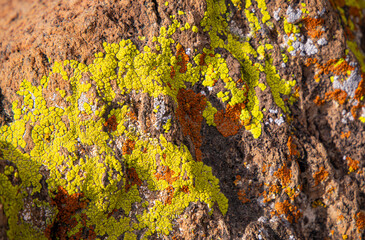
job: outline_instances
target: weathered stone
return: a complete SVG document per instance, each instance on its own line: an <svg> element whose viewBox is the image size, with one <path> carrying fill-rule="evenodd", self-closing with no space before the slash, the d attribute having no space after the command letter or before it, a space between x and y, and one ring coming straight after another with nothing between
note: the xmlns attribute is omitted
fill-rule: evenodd
<svg viewBox="0 0 365 240"><path fill-rule="evenodd" d="M363 0L276 1L252 0L162 1L17 1L0 2L0 239L284 239L364 239L365 217L365 146L365 37L365 4Z"/></svg>

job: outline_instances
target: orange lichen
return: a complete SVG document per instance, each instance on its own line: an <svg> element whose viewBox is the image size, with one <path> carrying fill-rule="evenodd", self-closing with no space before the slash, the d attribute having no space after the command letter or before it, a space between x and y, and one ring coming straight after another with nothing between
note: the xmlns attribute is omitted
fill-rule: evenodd
<svg viewBox="0 0 365 240"><path fill-rule="evenodd" d="M96 239L96 234L94 230L94 228L96 227L92 226L87 227L87 215L84 213L82 213L81 216L81 223L83 227L79 229L79 231L75 234L69 238L65 238L65 239L76 240L83 239L87 240L91 240Z"/></svg>
<svg viewBox="0 0 365 240"><path fill-rule="evenodd" d="M190 193L189 187L185 185L183 186L182 186L180 190L185 193L187 194Z"/></svg>
<svg viewBox="0 0 365 240"><path fill-rule="evenodd" d="M345 139L346 137L346 139L350 137L351 131L346 132L346 133L342 131L341 132L341 137L340 135L341 139Z"/></svg>
<svg viewBox="0 0 365 240"><path fill-rule="evenodd" d="M167 191L167 197L166 197L164 202L166 206L166 204L171 204L172 202L174 192L174 188L171 186L170 186L164 190Z"/></svg>
<svg viewBox="0 0 365 240"><path fill-rule="evenodd" d="M353 40L355 37L353 33L349 27L347 26L345 26L344 30L345 28L344 34L345 32L345 37L350 40Z"/></svg>
<svg viewBox="0 0 365 240"><path fill-rule="evenodd" d="M315 172L313 175L313 177L315 181L315 186L316 186L321 182L327 179L329 174L327 170L322 166L323 167L320 167L319 171Z"/></svg>
<svg viewBox="0 0 365 240"><path fill-rule="evenodd" d="M321 199L316 199L318 200L313 201L311 205L312 208L322 207L326 208L327 207L323 202Z"/></svg>
<svg viewBox="0 0 365 240"><path fill-rule="evenodd" d="M271 165L272 164L263 164L261 171L263 173L265 173L267 170Z"/></svg>
<svg viewBox="0 0 365 240"><path fill-rule="evenodd" d="M337 217L337 221L339 222L344 220L344 216L342 214Z"/></svg>
<svg viewBox="0 0 365 240"><path fill-rule="evenodd" d="M176 173L167 166L162 166L158 168L159 172L158 170L155 174L156 179L159 180L165 180L170 184L171 184L177 180L179 176L172 177Z"/></svg>
<svg viewBox="0 0 365 240"><path fill-rule="evenodd" d="M216 125L218 131L225 137L235 135L242 126L240 122L240 118L241 110L246 107L244 103L240 103L233 106L229 104L227 104L227 106L225 110L221 110L217 112L214 116L214 121Z"/></svg>
<svg viewBox="0 0 365 240"><path fill-rule="evenodd" d="M291 205L288 200L283 201L285 202L279 202L275 203L275 211L271 212L272 215L284 215L289 222L292 223L293 223L293 219L296 223L301 216L301 214L299 210L298 210L296 206Z"/></svg>
<svg viewBox="0 0 365 240"><path fill-rule="evenodd" d="M359 100L357 101L361 101L361 99L365 94L365 85L364 76L365 78L364 74L362 74L362 78L358 85L357 89L355 91L354 99Z"/></svg>
<svg viewBox="0 0 365 240"><path fill-rule="evenodd" d="M321 70L324 74L328 74L331 72L336 75L342 75L340 74L346 75L347 73L347 71L352 71L356 68L352 66L346 61L343 61L339 63L339 60L337 59L331 59L323 65L318 64L318 63L316 64Z"/></svg>
<svg viewBox="0 0 365 240"><path fill-rule="evenodd" d="M142 184L142 183L141 179L138 176L137 172L136 172L135 168L132 167L127 169L126 180L125 189L127 193L133 185L137 185L139 188Z"/></svg>
<svg viewBox="0 0 365 240"><path fill-rule="evenodd" d="M308 58L305 64L307 67L313 64L316 64L318 60L315 58Z"/></svg>
<svg viewBox="0 0 365 240"><path fill-rule="evenodd" d="M339 89L336 89L333 91L325 93L325 97L326 101L328 99L335 100L342 105L343 104L345 103L347 96L347 92L343 90Z"/></svg>
<svg viewBox="0 0 365 240"><path fill-rule="evenodd" d="M205 62L206 53L202 53L199 57L199 61L200 59L199 64L201 66L207 66L207 64Z"/></svg>
<svg viewBox="0 0 365 240"><path fill-rule="evenodd" d="M281 192L281 189L279 185L275 184L274 184L270 186L269 191L273 193L277 194Z"/></svg>
<svg viewBox="0 0 365 240"><path fill-rule="evenodd" d="M128 139L127 139L122 148L122 154L124 155L129 154L127 155L131 154L135 147L135 141Z"/></svg>
<svg viewBox="0 0 365 240"><path fill-rule="evenodd" d="M364 105L359 103L357 105L353 106L352 105L351 112L352 115L355 119L358 118L358 112L363 106L364 108Z"/></svg>
<svg viewBox="0 0 365 240"><path fill-rule="evenodd" d="M355 216L357 229L359 233L365 229L365 213L362 211L358 213Z"/></svg>
<svg viewBox="0 0 365 240"><path fill-rule="evenodd" d="M177 60L178 58L177 65L179 65L181 67L179 71L181 73L185 73L187 69L187 64L189 61L189 56L186 54L184 49L180 43L178 43L176 47L177 53Z"/></svg>
<svg viewBox="0 0 365 240"><path fill-rule="evenodd" d="M357 160L353 160L352 158L348 157L346 157L346 159L348 162L349 169L349 173L353 172L359 169L359 161Z"/></svg>
<svg viewBox="0 0 365 240"><path fill-rule="evenodd" d="M240 189L238 192L238 197L240 201L244 204L248 202L250 202L250 198L249 200L246 196L246 193L244 189Z"/></svg>
<svg viewBox="0 0 365 240"><path fill-rule="evenodd" d="M240 175L236 175L236 179L234 180L234 184L237 186L241 179L241 176Z"/></svg>
<svg viewBox="0 0 365 240"><path fill-rule="evenodd" d="M185 136L189 135L194 145L195 149L196 160L201 162L202 158L202 154L200 149L202 142L200 131L201 129L201 124L203 120L203 111L206 107L207 101L205 96L199 93L197 94L192 90L187 90L183 88L179 90L177 97L178 101L178 108L176 114L181 125L183 133Z"/></svg>
<svg viewBox="0 0 365 240"><path fill-rule="evenodd" d="M324 104L325 102L325 100L320 98L318 95L317 95L315 99L313 101L316 105L320 106Z"/></svg>
<svg viewBox="0 0 365 240"><path fill-rule="evenodd" d="M285 163L284 165L275 172L274 175L276 177L280 180L282 186L285 187L289 184L292 177L291 171L287 166Z"/></svg>
<svg viewBox="0 0 365 240"><path fill-rule="evenodd" d="M305 64L307 67L311 65L315 65L318 70L314 78L318 78L320 74L327 74L332 73L336 75L347 75L348 71L352 71L355 70L355 67L351 66L348 62L340 59L332 59L328 61L324 64L320 64L316 58L308 58Z"/></svg>
<svg viewBox="0 0 365 240"><path fill-rule="evenodd" d="M130 111L128 112L128 116L131 120L135 120L136 122L137 118L136 115L134 111Z"/></svg>
<svg viewBox="0 0 365 240"><path fill-rule="evenodd" d="M105 121L104 125L107 129L109 132L114 131L116 131L117 127L116 117L117 116L113 115L112 116L108 118L106 122Z"/></svg>
<svg viewBox="0 0 365 240"><path fill-rule="evenodd" d="M297 197L298 197L302 189L302 187L300 184L298 187L290 188L292 187L287 187L285 188L285 192L289 197L289 198L293 200Z"/></svg>
<svg viewBox="0 0 365 240"><path fill-rule="evenodd" d="M292 156L297 156L297 157L299 156L299 152L297 150L297 145L293 143L293 139L292 136L289 136L287 144L287 146L289 150L289 160L292 160Z"/></svg>
<svg viewBox="0 0 365 240"><path fill-rule="evenodd" d="M313 38L318 38L324 33L322 30L322 25L324 21L322 18L318 18L304 17L303 20L305 27L309 36Z"/></svg>
<svg viewBox="0 0 365 240"><path fill-rule="evenodd" d="M320 106L324 104L326 102L331 100L335 100L341 105L345 103L348 95L346 91L339 89L334 89L336 90L325 93L325 97L326 98L322 99L318 96L317 95L315 100L312 101L317 105Z"/></svg>
<svg viewBox="0 0 365 240"><path fill-rule="evenodd" d="M350 15L354 17L358 17L361 18L361 9L357 8L359 7L349 6L349 11L348 9L349 15Z"/></svg>
<svg viewBox="0 0 365 240"><path fill-rule="evenodd" d="M85 221L81 222L84 227L79 230L86 230L79 233L80 237L74 236L69 237L67 233L73 229L78 223L75 217L79 212L87 207L87 201L84 197L84 193L75 193L69 196L68 192L62 187L59 185L57 195L52 199L51 203L57 207L58 212L56 217L52 223L48 225L45 231L45 236L49 239L63 239L61 240L70 239L91 239L96 235L92 228L86 226L86 215L81 215Z"/></svg>
<svg viewBox="0 0 365 240"><path fill-rule="evenodd" d="M345 0L330 0L330 2L332 6L333 7L335 8L340 7L340 8L344 7L346 3Z"/></svg>
<svg viewBox="0 0 365 240"><path fill-rule="evenodd" d="M171 66L170 78L172 79L176 76L176 72L173 66ZM171 88L171 83L169 87Z"/></svg>
<svg viewBox="0 0 365 240"><path fill-rule="evenodd" d="M328 194L333 193L335 189L336 188L332 186L325 192Z"/></svg>

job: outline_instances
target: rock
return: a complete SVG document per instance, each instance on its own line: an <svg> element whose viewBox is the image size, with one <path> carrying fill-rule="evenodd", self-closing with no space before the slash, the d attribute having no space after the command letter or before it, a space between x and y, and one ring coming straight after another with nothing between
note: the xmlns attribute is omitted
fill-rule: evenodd
<svg viewBox="0 0 365 240"><path fill-rule="evenodd" d="M277 1L156 1L16 1L0 2L0 239L298 239L364 239L365 217L364 167L365 151L365 74L365 3L361 0Z"/></svg>

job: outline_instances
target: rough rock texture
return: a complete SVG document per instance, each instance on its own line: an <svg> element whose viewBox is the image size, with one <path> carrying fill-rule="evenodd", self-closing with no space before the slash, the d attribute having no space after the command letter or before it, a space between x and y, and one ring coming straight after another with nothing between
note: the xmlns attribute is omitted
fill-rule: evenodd
<svg viewBox="0 0 365 240"><path fill-rule="evenodd" d="M361 0L273 0L141 1L2 1L0 8L0 239L277 239L365 239L365 217L365 53L365 2Z"/></svg>

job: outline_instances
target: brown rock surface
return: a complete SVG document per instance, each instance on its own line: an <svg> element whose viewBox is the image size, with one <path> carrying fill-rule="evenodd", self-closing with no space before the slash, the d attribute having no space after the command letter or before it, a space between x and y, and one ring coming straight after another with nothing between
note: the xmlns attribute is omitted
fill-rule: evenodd
<svg viewBox="0 0 365 240"><path fill-rule="evenodd" d="M262 29L253 34L245 10L245 1L223 1L229 14L224 16L229 34L241 42L247 37L251 46L259 52L260 47L270 43L274 50L261 58L250 55L244 62L267 64L271 61L281 78L287 81L297 80L289 95L281 93L274 94L276 85L269 82L269 73L261 72L258 81L267 85L266 91L253 87L263 114L261 122L261 135L256 139L240 118L240 110L249 104L249 96L239 107L239 113L216 95L225 89L225 79L216 79L212 92L202 84L186 83L186 88L179 91L178 104L169 96L160 97L158 101L162 101L173 120L170 133L165 134L168 141L178 145L186 145L194 159L211 167L213 175L218 178L221 191L228 200L228 212L223 216L215 205L213 215L207 204L200 202L189 205L173 222L172 231L167 235L153 233L149 239L361 239L365 239L365 125L360 118L365 115L364 100L364 75L365 27L365 5L359 0L358 7L337 0L299 1L266 0L267 11L271 16L272 28L264 24L261 1L254 1L247 9L258 16ZM212 46L211 35L200 25L208 5L215 1L166 1L155 0L127 1L12 1L0 0L0 126L9 125L16 120L12 111L12 104L16 99L23 103L24 99L16 94L24 78L39 87L42 76L49 74L54 63L68 59L76 60L87 65L93 63L95 53L103 51L103 42L116 43L129 38L141 52L144 45L153 46L153 36L159 36L161 27L172 25L171 14L197 28L199 32L185 31L174 33L173 39L192 52L189 61L193 64L193 56ZM127 97L135 109L133 113L138 128L156 138L165 131L154 127L158 117L152 114L156 99L145 94L131 92ZM245 77L251 74L244 72L243 59L221 46L213 50L225 59L230 77L236 81L237 88L248 89ZM23 212L28 211L32 215L28 222L50 239L57 239L49 231L63 234L54 221L51 227L38 219L45 219L49 216L38 207L25 205ZM295 24L300 28L301 36L305 41L299 43L291 33L286 33L284 21L291 18L289 8L304 9L308 11L307 18L297 18ZM55 79L45 94L49 99L57 88L72 92L72 87L60 79ZM208 100L217 111L213 118L217 126L213 126L203 119L203 110L207 105ZM129 184L141 187L142 183L132 168L126 168ZM93 229L84 225L78 239L97 236L106 240L106 235L93 235ZM0 199L0 235L8 228ZM166 190L157 196L150 195L152 201L162 199L168 203L172 193ZM43 183L42 191L35 198L52 203L47 193L47 184ZM19 148L22 153L29 153L34 146L29 133L26 148ZM113 132L113 118L106 119L103 131ZM117 219L122 216L121 209L109 214ZM0 174L4 174L5 165L10 165L6 162L0 164ZM135 230L136 238L142 238L143 230ZM359 46L355 52L350 47L350 41ZM134 150L124 148L123 155L129 154ZM228 37L222 33L219 37L228 43ZM292 51L287 51L291 45L299 46ZM47 176L45 169L42 173L44 183ZM344 23L343 18L350 19L352 24ZM342 79L347 79L348 86L342 82L336 85ZM282 61L284 53L289 61ZM280 97L284 107L278 104ZM321 45L322 37L327 42ZM64 236L57 236L61 239L69 239ZM186 13L179 16L179 10ZM277 13L279 20L274 20Z"/></svg>

